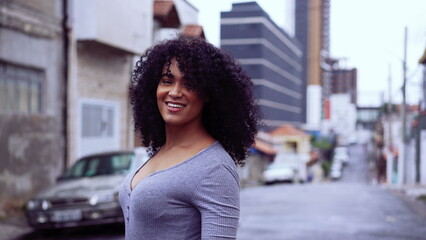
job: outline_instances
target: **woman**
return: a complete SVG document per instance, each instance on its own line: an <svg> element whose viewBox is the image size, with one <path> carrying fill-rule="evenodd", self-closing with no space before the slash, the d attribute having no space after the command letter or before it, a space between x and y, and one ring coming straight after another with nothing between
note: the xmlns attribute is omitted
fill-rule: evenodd
<svg viewBox="0 0 426 240"><path fill-rule="evenodd" d="M149 148L151 157L143 166L128 175L124 181L119 193L120 201L125 218L126 239L235 239L239 215L239 179L235 165L243 165L247 150L253 142L258 121L253 101L251 80L229 55L203 40L179 38L163 42L147 51L136 64L130 94L136 130L142 135L142 144Z"/></svg>

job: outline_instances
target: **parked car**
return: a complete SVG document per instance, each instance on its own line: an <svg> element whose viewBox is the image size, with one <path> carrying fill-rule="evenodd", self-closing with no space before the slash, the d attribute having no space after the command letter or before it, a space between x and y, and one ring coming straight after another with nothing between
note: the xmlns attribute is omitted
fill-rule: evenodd
<svg viewBox="0 0 426 240"><path fill-rule="evenodd" d="M337 180L341 178L343 174L343 170L344 166L348 164L349 160L348 149L344 146L335 147L334 154L329 176L333 180Z"/></svg>
<svg viewBox="0 0 426 240"><path fill-rule="evenodd" d="M337 170L341 171L343 168L343 163L340 161L335 160L332 162L331 169L332 170Z"/></svg>
<svg viewBox="0 0 426 240"><path fill-rule="evenodd" d="M306 163L308 162L310 157L309 154L298 153L280 152L278 153L277 153L273 161L273 164L284 164L280 166L286 166L290 168L294 169L295 174L295 178L294 181L299 182L303 182L307 181L307 165Z"/></svg>
<svg viewBox="0 0 426 240"><path fill-rule="evenodd" d="M334 149L334 152L333 161L339 161L343 164L345 165L349 163L349 155L347 147L343 146L339 146Z"/></svg>
<svg viewBox="0 0 426 240"><path fill-rule="evenodd" d="M124 219L118 200L118 189L123 179L127 173L140 165L149 158L144 148L139 148L134 151L117 151L97 154L83 157L79 160L62 176L58 178L57 184L41 192L29 200L26 206L26 215L29 225L36 229L52 229L93 225L111 223L122 223Z"/></svg>
<svg viewBox="0 0 426 240"><path fill-rule="evenodd" d="M271 184L277 182L289 181L292 182L296 180L297 176L297 170L293 164L283 163L271 163L271 164L267 166L263 173L263 177L265 184Z"/></svg>
<svg viewBox="0 0 426 240"><path fill-rule="evenodd" d="M333 180L337 180L341 178L342 174L342 170L338 169L331 169L330 174L331 179Z"/></svg>

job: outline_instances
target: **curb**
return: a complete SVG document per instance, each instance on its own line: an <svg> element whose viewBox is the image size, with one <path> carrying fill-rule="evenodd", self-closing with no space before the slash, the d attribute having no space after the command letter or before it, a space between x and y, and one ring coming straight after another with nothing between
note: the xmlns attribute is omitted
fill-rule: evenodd
<svg viewBox="0 0 426 240"><path fill-rule="evenodd" d="M420 215L424 218L426 218L426 203L416 199L418 197L416 196L411 196L407 195L407 192L402 189L389 188L385 188L388 190L394 195L401 199L405 202L408 207L416 213Z"/></svg>

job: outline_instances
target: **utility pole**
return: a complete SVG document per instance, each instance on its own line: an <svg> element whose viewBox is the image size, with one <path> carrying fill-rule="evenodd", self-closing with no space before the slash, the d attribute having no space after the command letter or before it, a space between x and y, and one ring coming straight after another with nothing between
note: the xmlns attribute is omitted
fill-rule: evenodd
<svg viewBox="0 0 426 240"><path fill-rule="evenodd" d="M403 69L403 77L402 94L403 98L402 107L402 135L403 133L402 140L402 154L398 168L399 174L399 183L402 184L406 182L406 176L405 172L406 172L407 161L406 157L408 148L407 147L408 138L407 137L407 128L406 124L407 120L407 116L406 95L406 84L407 80L406 73L407 69L406 69L407 47L407 27L405 27L404 36L404 48Z"/></svg>
<svg viewBox="0 0 426 240"><path fill-rule="evenodd" d="M392 131L392 115L393 117L392 108L392 87L391 70L391 66L389 63L389 67L388 84L388 106L387 111L388 109L388 126L389 136L388 134L389 140L388 138L389 144L389 151L392 151L393 146Z"/></svg>
<svg viewBox="0 0 426 240"><path fill-rule="evenodd" d="M393 122L393 113L392 92L392 83L391 70L391 66L389 63L388 88L388 102L387 109L388 115L387 113L388 131L388 140L386 164L386 179L387 183L392 184L394 184L394 160L394 156L393 151L394 153L393 136L393 132L392 128Z"/></svg>

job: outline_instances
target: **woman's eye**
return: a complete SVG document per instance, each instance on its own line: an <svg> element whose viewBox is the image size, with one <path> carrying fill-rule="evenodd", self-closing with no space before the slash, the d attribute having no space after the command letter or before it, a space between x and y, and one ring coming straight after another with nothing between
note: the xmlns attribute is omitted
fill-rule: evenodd
<svg viewBox="0 0 426 240"><path fill-rule="evenodd" d="M171 85L172 83L172 81L168 79L161 79L160 82L160 84L167 85Z"/></svg>

